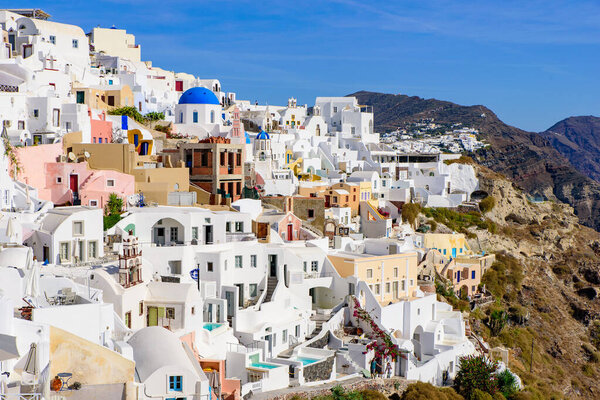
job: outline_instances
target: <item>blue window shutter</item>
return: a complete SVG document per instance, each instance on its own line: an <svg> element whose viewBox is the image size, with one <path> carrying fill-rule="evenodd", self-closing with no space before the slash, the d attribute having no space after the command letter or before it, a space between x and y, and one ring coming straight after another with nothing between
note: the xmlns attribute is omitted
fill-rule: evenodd
<svg viewBox="0 0 600 400"><path fill-rule="evenodd" d="M128 122L127 117L126 115L122 115L121 122L121 129L124 130L128 130Z"/></svg>

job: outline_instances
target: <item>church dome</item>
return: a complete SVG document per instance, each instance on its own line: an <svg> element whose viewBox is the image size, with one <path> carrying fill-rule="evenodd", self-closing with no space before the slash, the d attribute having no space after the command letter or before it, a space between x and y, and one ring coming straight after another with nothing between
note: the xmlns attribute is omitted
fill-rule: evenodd
<svg viewBox="0 0 600 400"><path fill-rule="evenodd" d="M187 90L182 94L179 100L179 104L203 104L220 105L220 102L217 97L213 92L208 89L201 87L195 87Z"/></svg>
<svg viewBox="0 0 600 400"><path fill-rule="evenodd" d="M257 134L256 139L259 140L269 140L270 138L269 134L267 133L263 130L262 130Z"/></svg>

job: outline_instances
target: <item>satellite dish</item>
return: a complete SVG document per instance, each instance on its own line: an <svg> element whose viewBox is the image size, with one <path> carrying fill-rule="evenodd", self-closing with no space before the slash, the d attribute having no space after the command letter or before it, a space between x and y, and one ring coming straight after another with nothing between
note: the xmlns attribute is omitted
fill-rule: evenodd
<svg viewBox="0 0 600 400"><path fill-rule="evenodd" d="M90 158L90 153L86 151L84 151L84 156L86 159Z"/></svg>
<svg viewBox="0 0 600 400"><path fill-rule="evenodd" d="M137 206L139 203L139 196L138 194L134 194L129 196L127 201L130 206Z"/></svg>
<svg viewBox="0 0 600 400"><path fill-rule="evenodd" d="M76 160L76 156L73 152L69 152L68 155L69 160L74 161Z"/></svg>

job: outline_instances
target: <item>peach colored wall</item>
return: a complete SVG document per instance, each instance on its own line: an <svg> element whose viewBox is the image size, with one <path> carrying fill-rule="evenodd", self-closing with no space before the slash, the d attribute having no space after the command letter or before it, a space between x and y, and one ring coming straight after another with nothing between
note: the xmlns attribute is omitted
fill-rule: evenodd
<svg viewBox="0 0 600 400"><path fill-rule="evenodd" d="M280 221L278 231L279 235L286 240L299 240L299 235L300 229L302 225L302 221L291 212ZM288 231L288 225L290 224L289 219L290 215L292 219L291 223L292 225L292 233L293 237L291 239L287 237Z"/></svg>
<svg viewBox="0 0 600 400"><path fill-rule="evenodd" d="M106 114L103 110L99 117L101 119L95 119L90 114L91 130L91 139L92 143L100 143L100 139L102 139L102 143L108 143L112 142L112 121L106 121Z"/></svg>
<svg viewBox="0 0 600 400"><path fill-rule="evenodd" d="M15 148L16 153L21 169L18 175L18 180L39 189L45 188L46 182L46 177L44 173L46 163L52 163L56 162L58 157L63 154L62 142L61 143L47 144L34 146L20 147ZM51 199L42 197L45 201Z"/></svg>

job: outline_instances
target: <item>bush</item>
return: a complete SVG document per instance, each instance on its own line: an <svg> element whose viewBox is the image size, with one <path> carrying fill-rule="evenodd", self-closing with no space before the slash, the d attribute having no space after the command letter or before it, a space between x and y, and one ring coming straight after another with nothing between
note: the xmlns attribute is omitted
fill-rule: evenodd
<svg viewBox="0 0 600 400"><path fill-rule="evenodd" d="M401 213L403 222L408 222L413 228L417 218L421 210L420 205L415 203L407 203L402 206L402 211Z"/></svg>
<svg viewBox="0 0 600 400"><path fill-rule="evenodd" d="M104 216L103 219L103 224L105 232L108 228L109 229L115 225L119 222L121 218L119 214L110 214L112 215Z"/></svg>
<svg viewBox="0 0 600 400"><path fill-rule="evenodd" d="M164 113L154 112L150 112L145 115L144 118L150 121L164 120L165 118Z"/></svg>
<svg viewBox="0 0 600 400"><path fill-rule="evenodd" d="M157 124L154 128L154 130L164 133L169 134L171 133L171 126L169 125L159 125Z"/></svg>
<svg viewBox="0 0 600 400"><path fill-rule="evenodd" d="M131 118L140 123L144 123L145 122L145 118L141 115L137 109L137 108L130 106L125 106L127 107L122 107L111 110L108 111L108 114L113 115L125 115Z"/></svg>
<svg viewBox="0 0 600 400"><path fill-rule="evenodd" d="M505 370L497 374L498 382L498 388L504 397L508 398L514 394L518 391L517 381L515 376L507 368Z"/></svg>
<svg viewBox="0 0 600 400"><path fill-rule="evenodd" d="M500 299L505 297L512 298L516 298L517 292L520 290L522 281L524 277L523 269L517 259L512 256L504 254L496 254L496 261L488 271L483 275L482 280L486 287L496 298Z"/></svg>
<svg viewBox="0 0 600 400"><path fill-rule="evenodd" d="M409 385L400 398L402 400L461 400L464 398L458 394L451 388L437 388L429 383L421 382L417 382Z"/></svg>
<svg viewBox="0 0 600 400"><path fill-rule="evenodd" d="M496 204L496 199L492 196L488 196L486 197L480 201L479 206L480 210L484 213L486 213L490 211L494 208Z"/></svg>
<svg viewBox="0 0 600 400"><path fill-rule="evenodd" d="M477 389L489 394L495 394L498 390L498 381L496 375L494 374L497 369L497 362L491 360L484 356L473 356L461 357L459 363L459 369L454 380L454 389L465 398L471 399Z"/></svg>
<svg viewBox="0 0 600 400"><path fill-rule="evenodd" d="M472 394L470 398L470 400L493 400L492 396L488 393L482 391L478 389L475 389Z"/></svg>
<svg viewBox="0 0 600 400"><path fill-rule="evenodd" d="M120 214L123 208L123 199L121 199L116 193L112 193L109 195L109 199L105 207L105 214L108 215L116 214Z"/></svg>
<svg viewBox="0 0 600 400"><path fill-rule="evenodd" d="M427 221L431 228L431 231L432 233L436 231L437 227L437 222L435 220L431 219Z"/></svg>
<svg viewBox="0 0 600 400"><path fill-rule="evenodd" d="M363 390L359 392L362 397L363 400L387 400L387 397L380 392L374 390L366 389L368 390Z"/></svg>

